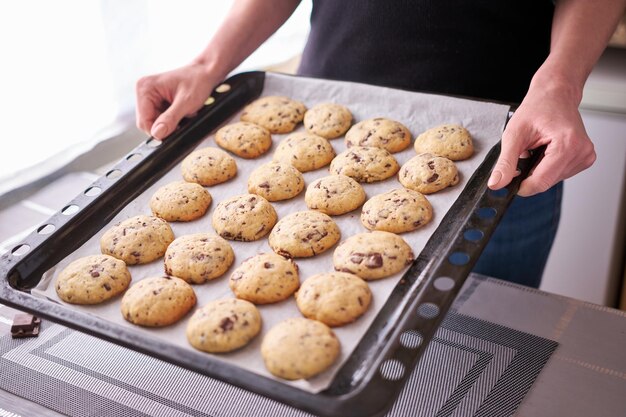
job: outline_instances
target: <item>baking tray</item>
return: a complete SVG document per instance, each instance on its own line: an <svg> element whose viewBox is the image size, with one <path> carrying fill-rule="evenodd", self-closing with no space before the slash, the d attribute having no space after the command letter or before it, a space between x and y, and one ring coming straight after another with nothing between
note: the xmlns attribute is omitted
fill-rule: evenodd
<svg viewBox="0 0 626 417"><path fill-rule="evenodd" d="M0 302L84 332L224 381L315 414L331 417L372 416L382 415L391 405L435 332L516 192L522 179L527 175L540 153L535 151L529 159L520 160L520 174L507 188L494 192L486 188L487 179L499 153L498 145L491 149L414 262L396 286L356 348L325 391L314 394L219 361L209 355L171 345L161 340L143 335L53 302L32 296L28 291L36 286L44 273L80 246L103 227L125 206L178 163L210 133L263 91L265 72L249 72L233 76L214 91L208 103L194 118L184 120L177 131L162 143L150 138L128 154L125 158L0 259Z"/></svg>

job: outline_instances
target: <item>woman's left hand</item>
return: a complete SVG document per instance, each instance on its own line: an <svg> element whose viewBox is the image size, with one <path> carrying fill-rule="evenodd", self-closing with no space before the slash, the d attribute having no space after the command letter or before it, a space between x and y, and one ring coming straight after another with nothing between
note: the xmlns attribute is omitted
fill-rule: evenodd
<svg viewBox="0 0 626 417"><path fill-rule="evenodd" d="M530 89L519 107L515 112L504 131L501 143L501 152L488 183L490 189L499 189L509 184L513 177L517 175L517 163L520 156L528 150L547 145L544 156L529 177L522 182L518 194L525 197L544 192L560 181L573 176L590 167L597 160L593 144L587 134L578 110L579 94L570 92L566 85L558 86L550 82L546 84L533 80Z"/></svg>

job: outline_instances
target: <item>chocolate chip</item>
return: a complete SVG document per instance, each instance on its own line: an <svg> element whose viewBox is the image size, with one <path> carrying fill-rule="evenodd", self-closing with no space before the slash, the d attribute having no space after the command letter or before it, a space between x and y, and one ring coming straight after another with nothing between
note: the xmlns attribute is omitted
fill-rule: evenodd
<svg viewBox="0 0 626 417"><path fill-rule="evenodd" d="M439 177L440 176L436 173L432 173L434 174L426 180L427 183L431 183L436 181Z"/></svg>
<svg viewBox="0 0 626 417"><path fill-rule="evenodd" d="M282 249L280 249L277 251L277 255L278 254L285 257L289 258L293 258L292 254L289 253L289 252Z"/></svg>
<svg viewBox="0 0 626 417"><path fill-rule="evenodd" d="M95 278L100 276L99 272L92 270L90 274L91 276Z"/></svg>
<svg viewBox="0 0 626 417"><path fill-rule="evenodd" d="M374 253L368 255L365 265L366 267L371 269L380 268L383 264L383 259L381 254L379 253Z"/></svg>
<svg viewBox="0 0 626 417"><path fill-rule="evenodd" d="M355 264L359 264L362 263L363 259L364 259L365 255L361 253L353 253L350 257L350 261Z"/></svg>
<svg viewBox="0 0 626 417"><path fill-rule="evenodd" d="M109 284L106 283L102 285L105 289L105 290L110 291L111 291L111 288Z"/></svg>
<svg viewBox="0 0 626 417"><path fill-rule="evenodd" d="M228 317L226 317L220 322L219 327L225 332L233 329L234 325L234 322Z"/></svg>
<svg viewBox="0 0 626 417"><path fill-rule="evenodd" d="M429 169L433 170L435 169L434 162L435 161L430 160L432 161L427 162L427 165Z"/></svg>
<svg viewBox="0 0 626 417"><path fill-rule="evenodd" d="M270 184L266 181L264 182L260 184L259 183L259 188L263 188L268 189L270 188Z"/></svg>
<svg viewBox="0 0 626 417"><path fill-rule="evenodd" d="M264 268L267 269L269 269L273 267L273 264L269 263L270 262L265 262L264 264Z"/></svg>

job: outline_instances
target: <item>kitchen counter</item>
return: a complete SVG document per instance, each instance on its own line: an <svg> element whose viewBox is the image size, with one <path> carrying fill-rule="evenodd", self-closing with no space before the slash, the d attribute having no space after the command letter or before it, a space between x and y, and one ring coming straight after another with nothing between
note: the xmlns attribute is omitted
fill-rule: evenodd
<svg viewBox="0 0 626 417"><path fill-rule="evenodd" d="M438 335L433 341L388 416L392 417L436 415L447 410L456 416L488 415L492 417L515 411L516 416L550 417L555 416L606 417L621 416L626 408L626 313L619 311L477 275L470 275ZM309 416L303 412L194 373L48 322L39 338L13 341L7 334L14 310L0 306L0 387L0 416L22 416L95 415L182 415L226 417L263 416ZM556 345L553 341L559 343L546 363L537 363L538 376L519 363L523 356L540 359ZM483 332L480 338L476 332L461 342L462 328L473 327ZM531 344L541 348L535 354L526 350ZM499 337L502 342L490 343Z"/></svg>

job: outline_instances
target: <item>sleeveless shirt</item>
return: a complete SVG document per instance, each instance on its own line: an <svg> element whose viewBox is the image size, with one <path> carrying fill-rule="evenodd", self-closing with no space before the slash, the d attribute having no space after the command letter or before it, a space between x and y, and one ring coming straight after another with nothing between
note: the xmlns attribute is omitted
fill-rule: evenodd
<svg viewBox="0 0 626 417"><path fill-rule="evenodd" d="M518 103L523 99L533 75L549 54L551 25L554 9L553 3L547 0L313 0L310 32L298 72L304 76L353 81L417 91L440 93Z"/></svg>

